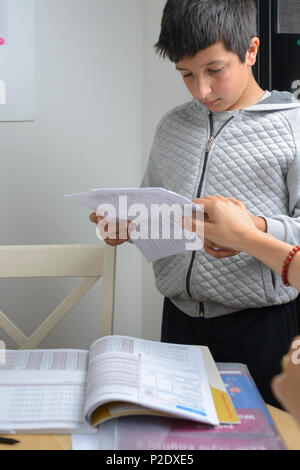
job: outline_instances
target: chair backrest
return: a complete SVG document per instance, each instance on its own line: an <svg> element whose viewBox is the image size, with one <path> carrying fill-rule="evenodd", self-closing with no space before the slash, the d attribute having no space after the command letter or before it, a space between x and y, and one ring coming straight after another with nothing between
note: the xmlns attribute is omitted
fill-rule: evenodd
<svg viewBox="0 0 300 470"><path fill-rule="evenodd" d="M114 293L116 249L107 245L103 242L93 245L64 245L0 246L0 278L27 278L50 277L85 277L82 281L58 306L38 328L28 337L0 310L0 325L21 349L34 349L97 281L98 279L103 278L99 332L99 336L109 335L113 333Z"/></svg>

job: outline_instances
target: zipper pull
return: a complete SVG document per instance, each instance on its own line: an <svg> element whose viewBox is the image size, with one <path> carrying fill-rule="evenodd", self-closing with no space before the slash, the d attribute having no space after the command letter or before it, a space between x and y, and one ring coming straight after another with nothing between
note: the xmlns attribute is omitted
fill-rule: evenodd
<svg viewBox="0 0 300 470"><path fill-rule="evenodd" d="M206 151L207 152L209 152L214 141L214 136L211 136L207 144Z"/></svg>

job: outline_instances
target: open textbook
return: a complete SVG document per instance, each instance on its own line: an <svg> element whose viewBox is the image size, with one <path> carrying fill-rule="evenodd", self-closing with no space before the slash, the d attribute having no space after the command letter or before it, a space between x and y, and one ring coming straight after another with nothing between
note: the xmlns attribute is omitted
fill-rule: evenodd
<svg viewBox="0 0 300 470"><path fill-rule="evenodd" d="M74 200L93 210L105 215L107 220L113 222L117 220L128 220L137 226L130 234L131 241L135 244L149 262L153 262L159 259L187 251L193 251L200 250L203 246L203 237L182 228L181 223L182 216L196 216L200 219L202 215L201 207L183 196L163 188L120 188L94 189L89 192L70 194L64 196Z"/></svg>
<svg viewBox="0 0 300 470"><path fill-rule="evenodd" d="M90 429L109 419L129 415L140 415L155 414L176 417L216 425L220 423L240 423L237 415L211 355L207 347L163 343L116 335L100 338L91 345L90 350L6 350L6 361L0 365L0 431L70 433L85 426Z"/></svg>
<svg viewBox="0 0 300 470"><path fill-rule="evenodd" d="M72 437L72 450L154 450L173 451L218 450L286 450L285 445L253 380L248 369L244 364L225 363L217 363L218 370L227 389L240 420L240 425L224 424L213 426L193 421L185 421L174 418L169 418L154 416L143 417L139 416L129 416L107 421L100 426L94 434L77 434Z"/></svg>

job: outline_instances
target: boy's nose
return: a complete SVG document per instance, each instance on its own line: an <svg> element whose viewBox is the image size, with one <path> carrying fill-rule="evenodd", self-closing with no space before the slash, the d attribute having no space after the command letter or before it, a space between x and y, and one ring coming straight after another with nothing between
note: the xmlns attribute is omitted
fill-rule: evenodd
<svg viewBox="0 0 300 470"><path fill-rule="evenodd" d="M206 82L198 79L196 83L196 95L199 101L205 101L207 97L211 95L211 92L212 90L209 84L209 83Z"/></svg>

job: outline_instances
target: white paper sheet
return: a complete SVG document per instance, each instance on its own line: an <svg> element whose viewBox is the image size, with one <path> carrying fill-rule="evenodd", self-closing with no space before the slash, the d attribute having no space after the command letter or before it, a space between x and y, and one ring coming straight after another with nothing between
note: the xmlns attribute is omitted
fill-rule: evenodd
<svg viewBox="0 0 300 470"><path fill-rule="evenodd" d="M195 251L203 248L203 233L199 236L195 233L185 230L181 226L181 220L183 216L191 217L192 213L197 214L197 218L201 221L202 213L201 206L194 204L182 195L160 188L109 188L105 189L95 189L89 192L72 194L64 196L74 200L93 210L105 215L109 222L113 223L117 220L129 220L136 224L137 228L131 232L131 240L150 263L159 259L188 251Z"/></svg>

